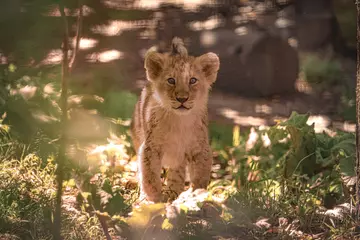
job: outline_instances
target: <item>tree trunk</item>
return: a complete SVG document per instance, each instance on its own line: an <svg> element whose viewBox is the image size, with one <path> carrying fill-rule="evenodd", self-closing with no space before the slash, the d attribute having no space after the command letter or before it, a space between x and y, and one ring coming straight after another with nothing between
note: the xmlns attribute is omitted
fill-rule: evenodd
<svg viewBox="0 0 360 240"><path fill-rule="evenodd" d="M359 209L360 197L360 143L360 126L359 128L360 120L360 23L359 25L360 17L360 4L359 0L356 1L357 13L357 75L356 96L356 170L355 168L357 176L356 187L356 212L358 219L360 213Z"/></svg>

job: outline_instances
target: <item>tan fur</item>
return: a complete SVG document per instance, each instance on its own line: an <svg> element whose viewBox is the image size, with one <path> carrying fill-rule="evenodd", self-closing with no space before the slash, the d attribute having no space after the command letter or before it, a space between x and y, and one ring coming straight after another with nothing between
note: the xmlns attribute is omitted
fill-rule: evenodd
<svg viewBox="0 0 360 240"><path fill-rule="evenodd" d="M208 131L207 106L208 94L211 84L215 81L219 67L219 58L213 53L208 53L198 57L189 56L180 38L174 38L172 45L172 52L164 54L149 51L145 58L145 68L149 82L142 92L139 100L136 105L131 127L131 132L133 143L138 155L139 172L141 192L148 200L156 202L164 200L169 196L173 199L184 190L185 170L188 165L192 188L206 188L210 179L210 174L212 162L212 154L208 140ZM162 186L160 177L162 167L168 167L166 194L162 196ZM186 109L175 109L182 105L176 98L189 98L183 105ZM172 85L168 83L168 78L174 78L176 83ZM196 78L197 82L193 85L189 82L191 78Z"/></svg>

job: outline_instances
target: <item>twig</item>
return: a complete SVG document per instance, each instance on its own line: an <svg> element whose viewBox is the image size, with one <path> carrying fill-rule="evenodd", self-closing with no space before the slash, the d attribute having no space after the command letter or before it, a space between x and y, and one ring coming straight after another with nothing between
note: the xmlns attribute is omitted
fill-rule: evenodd
<svg viewBox="0 0 360 240"><path fill-rule="evenodd" d="M57 187L56 202L54 218L53 232L53 236L55 240L61 240L61 214L62 192L62 188L64 176L64 163L66 155L66 144L67 138L66 134L67 120L68 120L67 115L67 101L68 83L69 67L68 63L69 37L69 30L68 23L64 8L64 5L62 1L59 2L59 8L63 22L64 31L63 38L63 43L62 50L63 54L62 65L61 93L60 102L60 107L62 112L61 119L61 134L59 144L59 150L57 158L57 167L56 171L57 181Z"/></svg>
<svg viewBox="0 0 360 240"><path fill-rule="evenodd" d="M75 42L75 46L73 52L72 57L69 64L69 72L71 72L75 66L76 64L76 59L79 48L80 41L82 32L83 18L83 4L82 0L78 0L79 16L78 14L77 25L76 38Z"/></svg>

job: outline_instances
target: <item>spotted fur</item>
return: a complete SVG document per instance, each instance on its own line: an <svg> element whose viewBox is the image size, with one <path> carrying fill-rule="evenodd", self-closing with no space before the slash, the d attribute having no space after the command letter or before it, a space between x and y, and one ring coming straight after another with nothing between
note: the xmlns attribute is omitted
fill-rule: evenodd
<svg viewBox="0 0 360 240"><path fill-rule="evenodd" d="M208 139L208 126L207 109L208 93L212 84L216 79L220 64L219 59L215 53L208 53L198 57L189 56L181 39L175 38L172 43L172 49L170 53L160 53L153 51L148 52L145 58L145 67L149 84L143 89L139 100L136 105L131 127L131 135L138 157L140 184L142 194L150 201L158 202L165 200L169 197L173 199L184 190L185 170L188 166L192 188L206 188L210 179L210 174L212 162L212 154ZM162 196L161 173L162 167L168 168L166 188ZM175 79L174 84L168 81L169 77ZM187 99L183 104L179 99Z"/></svg>

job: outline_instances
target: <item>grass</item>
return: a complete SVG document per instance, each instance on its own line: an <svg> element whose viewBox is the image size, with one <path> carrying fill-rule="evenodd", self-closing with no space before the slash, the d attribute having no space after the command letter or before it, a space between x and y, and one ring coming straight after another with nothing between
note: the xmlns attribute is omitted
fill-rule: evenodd
<svg viewBox="0 0 360 240"><path fill-rule="evenodd" d="M54 177L55 165L50 161L45 167L41 167L42 163L40 159L34 155L27 155L24 159L18 160L3 161L0 165L0 225L0 233L6 233L12 235L16 235L21 239L47 239L50 235L49 229L51 213L53 206L55 194Z"/></svg>

